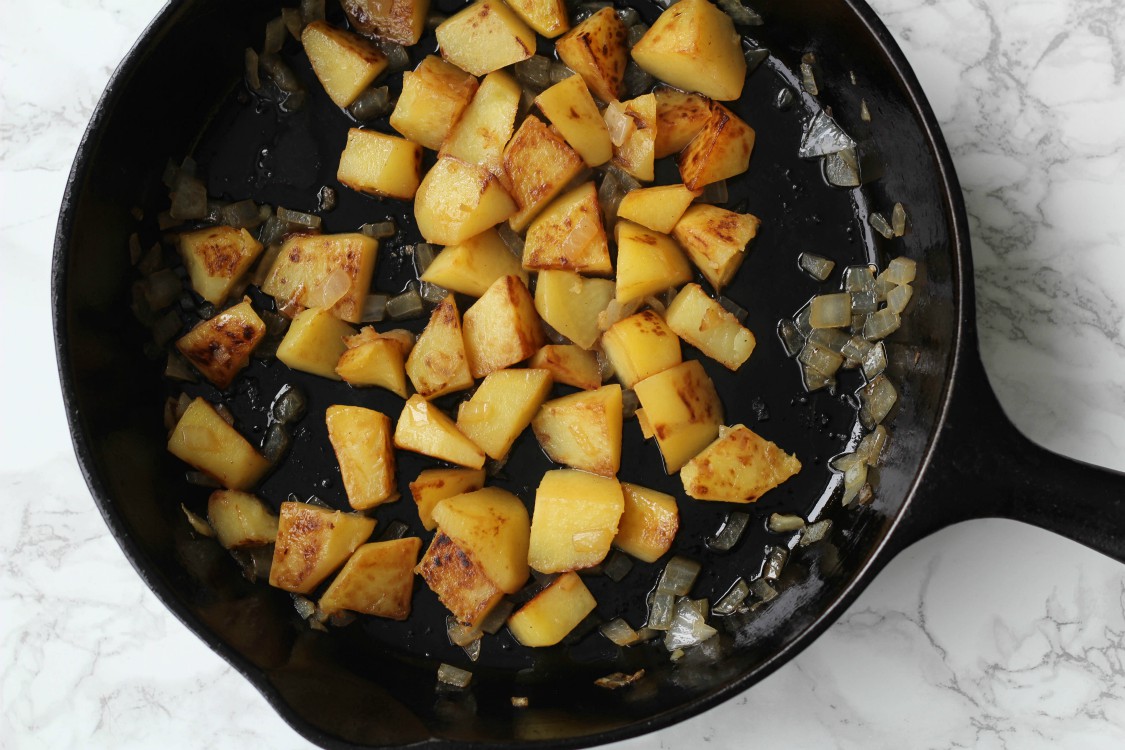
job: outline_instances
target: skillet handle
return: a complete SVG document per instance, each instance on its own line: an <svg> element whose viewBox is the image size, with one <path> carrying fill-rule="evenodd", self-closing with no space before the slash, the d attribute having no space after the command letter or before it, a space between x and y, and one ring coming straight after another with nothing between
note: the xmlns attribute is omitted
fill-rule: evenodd
<svg viewBox="0 0 1125 750"><path fill-rule="evenodd" d="M1042 448L1021 434L1005 415L987 379L980 357L973 350L961 365L954 382L948 415L925 474L925 483L919 486L896 535L907 545L946 526L973 518L1000 517L1021 521L1061 535L1125 563L1125 474L1069 459Z"/></svg>

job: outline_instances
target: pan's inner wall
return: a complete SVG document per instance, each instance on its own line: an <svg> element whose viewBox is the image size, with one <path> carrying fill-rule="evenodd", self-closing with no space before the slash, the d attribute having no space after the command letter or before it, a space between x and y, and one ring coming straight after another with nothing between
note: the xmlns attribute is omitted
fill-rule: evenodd
<svg viewBox="0 0 1125 750"><path fill-rule="evenodd" d="M733 554L717 556L703 547L729 507L680 500L683 524L675 550L706 562L695 596L719 597L737 576L757 576L764 546L782 542L760 522L773 511L808 514L829 483L826 459L845 448L855 417L847 403L826 393L803 394L795 364L785 358L772 332L777 320L818 292L835 290L842 266L906 254L919 261L919 285L902 330L890 339L891 371L902 401L893 416L891 448L871 506L855 512L827 506L836 528L830 544L793 554L782 597L726 629L721 660L690 657L673 667L655 646L618 651L596 633L571 647L529 652L502 633L486 643L471 692L434 693L436 662L468 663L444 638L444 611L423 585L415 596L415 614L409 625L366 620L325 636L308 632L283 593L244 582L229 557L210 540L192 538L179 510L180 501L199 502L207 493L182 483L183 468L163 450L161 365L143 357L144 332L129 314L128 236L138 228L129 211L137 205L151 218L167 206L160 173L167 159L195 155L214 197L265 201L300 210L314 210L320 185L337 187L339 205L324 217L326 231L346 231L393 215L406 225L410 209L351 193L334 182L335 164L350 120L324 97L308 69L293 61L311 94L308 108L291 117L250 101L241 85L242 49L261 45L261 27L276 11L272 3L186 3L168 14L119 83L101 128L87 146L88 169L77 188L65 259L65 324L59 334L82 455L111 524L128 536L133 559L179 615L205 625L204 637L240 662L254 680L287 704L286 713L329 735L364 744L403 744L437 736L485 742L580 737L648 720L667 721L678 708L744 683L821 616L856 576L904 501L933 428L947 373L955 316L950 225L930 148L884 52L844 2L756 3L768 24L751 32L774 56L749 78L745 97L732 107L758 131L749 174L731 186L730 207L762 217L764 227L728 296L750 311L747 324L758 336L758 350L739 374L706 364L722 395L728 424L743 422L798 455L806 469L753 507L754 527ZM394 397L362 392L257 361L226 397L202 385L194 391L231 405L245 431L260 438L269 399L283 383L298 382L311 394L310 413L290 463L264 483L260 493L276 505L292 492L347 506L320 415L330 403L357 403L397 415ZM807 52L817 55L820 100L863 146L881 177L858 192L829 188L817 164L796 158L809 106L780 111L773 102ZM604 618L624 615L635 627L643 623L644 596L661 564L636 566L620 586L599 577L587 578ZM683 495L676 478L664 475L655 447L641 442L636 424L628 424L621 478ZM527 434L498 482L531 502L538 479L550 465ZM385 292L399 289L411 273L395 249L420 239L411 230L384 247L376 282ZM869 209L888 214L895 200L906 204L911 222L908 237L890 242L873 236L865 220ZM818 285L796 269L801 250L827 255L839 265L828 285ZM592 686L593 677L642 667L649 673L639 685L611 693ZM379 511L380 525L399 518L421 533L409 498ZM404 456L398 469L403 488L427 463ZM529 709L512 709L512 695L529 696ZM863 100L873 116L869 124L857 116Z"/></svg>

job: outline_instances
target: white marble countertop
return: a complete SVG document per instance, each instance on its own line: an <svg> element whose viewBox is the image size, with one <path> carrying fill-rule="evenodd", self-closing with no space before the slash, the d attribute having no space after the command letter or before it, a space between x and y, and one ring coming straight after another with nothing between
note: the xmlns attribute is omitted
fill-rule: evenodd
<svg viewBox="0 0 1125 750"><path fill-rule="evenodd" d="M113 68L162 3L157 0L45 0L8 12L0 29L0 230L4 244L0 289L10 305L1 325L0 489L6 520L0 527L0 745L14 748L307 747L252 687L168 614L132 570L94 508L70 447L55 371L48 294L52 238L63 185L84 126ZM1030 438L1062 454L1125 471L1125 50L1125 6L1117 0L872 0L916 69L949 141L968 202L978 294L978 317L986 369L1005 409ZM741 697L675 727L618 745L632 749L711 746L824 748L1125 748L1125 566L1065 540L1013 522L982 521L957 525L913 546L891 563L841 620L800 656Z"/></svg>

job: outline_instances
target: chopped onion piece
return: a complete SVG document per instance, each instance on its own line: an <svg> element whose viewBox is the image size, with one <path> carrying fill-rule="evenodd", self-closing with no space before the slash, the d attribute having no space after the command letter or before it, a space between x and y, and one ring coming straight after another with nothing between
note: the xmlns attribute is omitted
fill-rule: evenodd
<svg viewBox="0 0 1125 750"><path fill-rule="evenodd" d="M481 639L477 639L462 647L464 652L472 662L476 662L479 658L481 652L482 644Z"/></svg>
<svg viewBox="0 0 1125 750"><path fill-rule="evenodd" d="M363 91L347 108L349 113L356 119L363 122L379 118L387 114L392 108L390 97L389 86L384 86L369 88Z"/></svg>
<svg viewBox="0 0 1125 750"><path fill-rule="evenodd" d="M598 365L601 378L603 383L606 382L614 376L615 370L610 359L599 349L596 353L596 360Z"/></svg>
<svg viewBox="0 0 1125 750"><path fill-rule="evenodd" d="M432 263L436 253L433 245L426 243L418 243L412 247L412 254L417 275L420 276L427 270Z"/></svg>
<svg viewBox="0 0 1125 750"><path fill-rule="evenodd" d="M619 205L626 192L622 187L615 174L608 170L598 191L598 197L607 230L615 223Z"/></svg>
<svg viewBox="0 0 1125 750"><path fill-rule="evenodd" d="M756 12L742 4L741 0L718 0L719 7L730 16L732 20L735 24L748 26L760 26L764 23L762 17Z"/></svg>
<svg viewBox="0 0 1125 750"><path fill-rule="evenodd" d="M840 187L858 187L862 182L858 156L854 148L847 148L838 152L826 155L824 159L825 176L829 184Z"/></svg>
<svg viewBox="0 0 1125 750"><path fill-rule="evenodd" d="M877 425L873 432L864 436L856 450L856 454L870 466L874 467L877 463L889 439L889 434L886 428L882 425Z"/></svg>
<svg viewBox="0 0 1125 750"><path fill-rule="evenodd" d="M169 351L164 372L164 376L170 379L185 382L197 382L198 379L195 373L184 358L175 351ZM173 313L169 313L175 317L177 328L179 327L179 318ZM164 343L171 339L170 336Z"/></svg>
<svg viewBox="0 0 1125 750"><path fill-rule="evenodd" d="M513 71L518 81L540 91L547 88L551 85L550 71L552 63L550 59L541 55L534 55L513 65Z"/></svg>
<svg viewBox="0 0 1125 750"><path fill-rule="evenodd" d="M623 86L625 91L625 95L630 98L635 98L644 94L652 88L656 81L654 77L634 62L630 61L626 68L623 80Z"/></svg>
<svg viewBox="0 0 1125 750"><path fill-rule="evenodd" d="M878 311L878 301L876 293L872 289L867 291L851 292L851 311L853 315L861 315L866 316Z"/></svg>
<svg viewBox="0 0 1125 750"><path fill-rule="evenodd" d="M791 108L795 102L796 98L792 90L787 87L782 87L779 91L774 101L774 106L781 111L786 111Z"/></svg>
<svg viewBox="0 0 1125 750"><path fill-rule="evenodd" d="M849 505L857 496L863 485L866 483L868 467L866 463L860 460L848 468L844 473L844 490L841 502L843 506Z"/></svg>
<svg viewBox="0 0 1125 750"><path fill-rule="evenodd" d="M867 317L866 321L863 327L863 336L869 340L874 341L884 338L898 329L901 323L900 316L893 310L889 308L884 308Z"/></svg>
<svg viewBox="0 0 1125 750"><path fill-rule="evenodd" d="M903 284L894 288L888 293L886 298L887 308L900 315L904 310L912 296L912 287L908 284Z"/></svg>
<svg viewBox="0 0 1125 750"><path fill-rule="evenodd" d="M300 5L301 16L306 25L315 21L320 21L325 20L325 0L301 0Z"/></svg>
<svg viewBox="0 0 1125 750"><path fill-rule="evenodd" d="M502 471L505 466L510 455L510 453L499 459L487 458L485 464L486 475L489 477L495 477L501 474Z"/></svg>
<svg viewBox="0 0 1125 750"><path fill-rule="evenodd" d="M901 285L910 283L915 279L916 273L916 263L914 260L902 256L892 259L886 268L887 280L895 284Z"/></svg>
<svg viewBox="0 0 1125 750"><path fill-rule="evenodd" d="M616 689L627 686L636 682L643 678L645 674L645 669L640 669L631 674L627 674L620 672L616 672L597 679L593 682L599 687L610 689Z"/></svg>
<svg viewBox="0 0 1125 750"><path fill-rule="evenodd" d="M268 21L265 27L265 35L263 47L263 54L270 55L280 52L284 43L287 30L284 18L281 15Z"/></svg>
<svg viewBox="0 0 1125 750"><path fill-rule="evenodd" d="M717 630L706 623L705 617L697 608L696 603L686 597L681 597L676 604L674 616L664 639L664 646L669 652L699 644L717 634Z"/></svg>
<svg viewBox="0 0 1125 750"><path fill-rule="evenodd" d="M769 582L762 578L758 578L750 583L750 590L752 594L762 602L768 602L774 599L779 595L778 592Z"/></svg>
<svg viewBox="0 0 1125 750"><path fill-rule="evenodd" d="M304 417L307 409L307 399L303 391L298 387L287 383L279 390L270 407L270 413L272 420L282 424L291 424L300 420Z"/></svg>
<svg viewBox="0 0 1125 750"><path fill-rule="evenodd" d="M386 310L389 298L387 294L370 294L365 297L360 320L365 323L382 321L386 315Z"/></svg>
<svg viewBox="0 0 1125 750"><path fill-rule="evenodd" d="M670 592L657 590L653 595L649 610L646 627L654 630L667 631L671 625L675 609L675 596Z"/></svg>
<svg viewBox="0 0 1125 750"><path fill-rule="evenodd" d="M818 295L811 300L809 321L812 329L844 327L851 322L851 297L845 293L836 293L834 294Z"/></svg>
<svg viewBox="0 0 1125 750"><path fill-rule="evenodd" d="M206 519L191 511L181 502L181 508L189 523L193 528L196 533L206 537L214 537L214 531Z"/></svg>
<svg viewBox="0 0 1125 750"><path fill-rule="evenodd" d="M322 223L321 217L311 214L288 209L280 206L277 209L277 216L283 222L292 226L312 230L320 230Z"/></svg>
<svg viewBox="0 0 1125 750"><path fill-rule="evenodd" d="M291 437L283 424L275 423L268 428L262 447L262 455L273 465L278 464L288 451L292 443Z"/></svg>
<svg viewBox="0 0 1125 750"><path fill-rule="evenodd" d="M769 50L765 48L749 48L744 52L744 56L747 66L746 74L748 75L758 68L765 60L769 58L770 54ZM788 89L783 90L788 92Z"/></svg>
<svg viewBox="0 0 1125 750"><path fill-rule="evenodd" d="M447 637L452 645L464 647L471 643L480 639L482 635L481 631L477 628L464 625L452 616L446 616L446 623Z"/></svg>
<svg viewBox="0 0 1125 750"><path fill-rule="evenodd" d="M860 415L861 420L868 429L872 429L884 420L897 400L897 391L885 375L880 374L864 387L859 394L861 402Z"/></svg>
<svg viewBox="0 0 1125 750"><path fill-rule="evenodd" d="M854 148L856 144L829 115L820 111L812 120L805 134L800 147L799 154L800 158L813 158L839 152L845 149Z"/></svg>
<svg viewBox="0 0 1125 750"><path fill-rule="evenodd" d="M896 202L892 208L891 226L895 237L902 237L906 231L906 223L907 219L904 207L900 202Z"/></svg>
<svg viewBox="0 0 1125 750"><path fill-rule="evenodd" d="M407 524L400 520L395 519L389 522L378 537L378 541L390 541L404 538L409 531Z"/></svg>
<svg viewBox="0 0 1125 750"><path fill-rule="evenodd" d="M633 389L622 389L622 417L626 419L632 418L635 414L636 410L639 406L639 399Z"/></svg>
<svg viewBox="0 0 1125 750"><path fill-rule="evenodd" d="M627 36L627 45L630 50L640 40L649 29L648 25L641 23L637 23L628 27Z"/></svg>
<svg viewBox="0 0 1125 750"><path fill-rule="evenodd" d="M281 91L288 94L294 94L304 92L299 79L290 67L276 54L262 54L259 58L260 67L274 82Z"/></svg>
<svg viewBox="0 0 1125 750"><path fill-rule="evenodd" d="M315 603L306 597L293 593L292 597L295 608L301 618L307 620L315 614L317 609Z"/></svg>
<svg viewBox="0 0 1125 750"><path fill-rule="evenodd" d="M885 270L878 275L875 281L875 290L878 301L886 301L888 295L897 285L889 280L888 271Z"/></svg>
<svg viewBox="0 0 1125 750"><path fill-rule="evenodd" d="M830 350L842 355L843 347L852 339L847 333L839 329L833 328L820 328L813 331L808 338L809 342Z"/></svg>
<svg viewBox="0 0 1125 750"><path fill-rule="evenodd" d="M843 356L810 340L806 342L798 356L798 361L808 370L813 371L827 378L832 378L843 363Z"/></svg>
<svg viewBox="0 0 1125 750"><path fill-rule="evenodd" d="M667 592L677 596L686 596L689 592L700 572L702 567L699 562L683 556L677 555L670 560L665 567L657 585L657 593Z"/></svg>
<svg viewBox="0 0 1125 750"><path fill-rule="evenodd" d="M297 8L281 8L281 17L286 27L290 34L295 40L300 41L301 33L303 29L304 23L300 10Z"/></svg>
<svg viewBox="0 0 1125 750"><path fill-rule="evenodd" d="M304 303L308 307L319 307L330 308L349 293L352 285L351 278L347 271L341 267L337 267L330 273L316 284L308 289Z"/></svg>
<svg viewBox="0 0 1125 750"><path fill-rule="evenodd" d="M726 296L720 296L718 301L723 308L734 316L739 323L743 323L746 319L748 315L748 311Z"/></svg>
<svg viewBox="0 0 1125 750"><path fill-rule="evenodd" d="M813 96L817 96L819 92L813 69L811 64L807 62L801 62L800 67L802 86L806 92Z"/></svg>
<svg viewBox="0 0 1125 750"><path fill-rule="evenodd" d="M522 258L525 243L523 238L516 232L511 227L506 221L497 226L497 231L504 243L512 254L519 258Z"/></svg>
<svg viewBox="0 0 1125 750"><path fill-rule="evenodd" d="M781 514L774 512L769 516L767 524L769 531L776 533L786 533L802 529L805 525L804 519L797 515L785 514Z"/></svg>
<svg viewBox="0 0 1125 750"><path fill-rule="evenodd" d="M800 542L800 546L805 547L820 541L826 538L832 527L832 523L831 519L823 519L807 526L802 534Z"/></svg>
<svg viewBox="0 0 1125 750"><path fill-rule="evenodd" d="M749 595L750 591L749 585L740 576L731 587L719 600L712 609L712 614L719 615L730 615L735 613L741 608L744 601Z"/></svg>
<svg viewBox="0 0 1125 750"><path fill-rule="evenodd" d="M775 581L780 577L785 565L788 561L789 553L788 549L778 546L774 546L770 548L766 558L761 578L771 581Z"/></svg>
<svg viewBox="0 0 1125 750"><path fill-rule="evenodd" d="M840 350L841 355L845 358L844 364L841 366L847 369L851 369L860 365L865 357L871 350L873 345L865 339L857 335L852 335L848 341Z"/></svg>
<svg viewBox="0 0 1125 750"><path fill-rule="evenodd" d="M616 147L622 146L628 139L636 124L634 120L626 114L624 106L619 101L615 100L609 103L603 114L612 144Z"/></svg>
<svg viewBox="0 0 1125 750"><path fill-rule="evenodd" d="M389 238L395 235L397 231L396 223L392 220L388 220L383 222L370 223L360 226L359 231L367 236L377 239L384 239Z"/></svg>
<svg viewBox="0 0 1125 750"><path fill-rule="evenodd" d="M729 514L716 534L706 540L707 546L714 550L726 552L732 549L740 540L749 524L750 518L749 514L739 511L734 511Z"/></svg>
<svg viewBox="0 0 1125 750"><path fill-rule="evenodd" d="M798 328L794 321L789 319L781 319L778 324L778 335L782 342L786 355L791 358L796 356L804 345L805 341L805 337Z"/></svg>
<svg viewBox="0 0 1125 750"><path fill-rule="evenodd" d="M862 371L865 379L870 381L883 372L887 366L887 359L885 346L882 341L877 344L873 345L864 357L862 361Z"/></svg>
<svg viewBox="0 0 1125 750"><path fill-rule="evenodd" d="M882 214L878 212L872 212L869 216L869 223L873 229L887 239L891 239L895 236L893 230L890 225Z"/></svg>
<svg viewBox="0 0 1125 750"><path fill-rule="evenodd" d="M835 262L822 256L806 252L801 252L798 257L798 266L810 276L816 280L822 282L826 280L834 268Z"/></svg>
<svg viewBox="0 0 1125 750"><path fill-rule="evenodd" d="M458 688L465 688L470 684L472 676L471 672L456 667L442 662L439 667L437 673L437 678L440 683L452 686Z"/></svg>
<svg viewBox="0 0 1125 750"><path fill-rule="evenodd" d="M602 573L615 582L620 582L632 569L634 565L633 561L625 554L619 551L613 550L602 565Z"/></svg>
<svg viewBox="0 0 1125 750"><path fill-rule="evenodd" d="M550 80L552 84L556 84L576 74L575 72L562 62L556 62L551 65L550 74Z"/></svg>
<svg viewBox="0 0 1125 750"><path fill-rule="evenodd" d="M420 295L424 302L431 305L436 305L441 303L449 294L448 290L438 285L428 282L421 282L420 287Z"/></svg>
<svg viewBox="0 0 1125 750"><path fill-rule="evenodd" d="M218 216L220 223L236 228L245 228L252 229L257 227L263 222L257 204L252 200L248 199L229 204L221 208Z"/></svg>
<svg viewBox="0 0 1125 750"><path fill-rule="evenodd" d="M868 291L872 291L875 285L873 272L871 267L866 265L847 266L844 272L843 285L843 290L850 293L854 293Z"/></svg>
<svg viewBox="0 0 1125 750"><path fill-rule="evenodd" d="M729 190L726 180L720 180L709 184L704 187L700 194L693 199L693 203L720 204L725 204L729 199Z"/></svg>
<svg viewBox="0 0 1125 750"><path fill-rule="evenodd" d="M868 483L861 488L856 500L858 505L867 505L873 500L874 496L873 490L871 485Z"/></svg>
<svg viewBox="0 0 1125 750"><path fill-rule="evenodd" d="M511 601L505 600L501 600L485 617L480 624L480 630L489 634L495 634L503 627L515 606Z"/></svg>
<svg viewBox="0 0 1125 750"><path fill-rule="evenodd" d="M865 99L861 99L860 110L860 117L862 121L867 122L871 122L871 115L869 110Z"/></svg>
<svg viewBox="0 0 1125 750"><path fill-rule="evenodd" d="M807 391L811 392L824 388L828 388L830 392L834 392L836 381L834 376L824 374L812 368L803 367L802 370L802 382Z"/></svg>
<svg viewBox="0 0 1125 750"><path fill-rule="evenodd" d="M623 619L618 617L600 626L599 631L607 638L616 645L621 647L632 645L638 642L639 638L635 630Z"/></svg>
<svg viewBox="0 0 1125 750"><path fill-rule="evenodd" d="M637 23L641 20L638 12L632 8L618 8L615 12L619 20L627 27L631 26Z"/></svg>
<svg viewBox="0 0 1125 750"><path fill-rule="evenodd" d="M261 82L259 70L259 57L257 52L252 48L248 47L245 51L244 59L245 63L245 71L247 83L252 91L259 91L261 87Z"/></svg>
<svg viewBox="0 0 1125 750"><path fill-rule="evenodd" d="M388 59L387 72L391 73L408 69L412 66L409 54L404 46L400 44L386 40L380 40L379 43L381 50Z"/></svg>
<svg viewBox="0 0 1125 750"><path fill-rule="evenodd" d="M424 311L424 304L418 289L412 285L408 290L388 300L386 308L387 316L394 320L402 320L420 316Z"/></svg>
<svg viewBox="0 0 1125 750"><path fill-rule="evenodd" d="M201 219L207 216L208 210L206 188L202 181L182 171L176 177L176 183L171 193L171 205L169 211L171 218L179 220L194 219Z"/></svg>

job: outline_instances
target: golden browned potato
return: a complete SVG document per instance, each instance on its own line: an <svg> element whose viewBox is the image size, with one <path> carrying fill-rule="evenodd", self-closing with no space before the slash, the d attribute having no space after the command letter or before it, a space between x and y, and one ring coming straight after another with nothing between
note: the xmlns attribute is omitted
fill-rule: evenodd
<svg viewBox="0 0 1125 750"><path fill-rule="evenodd" d="M515 364L531 356L543 343L542 328L530 293L519 276L505 276L497 280L464 314L463 331L469 369L475 379L493 372Z"/></svg>
<svg viewBox="0 0 1125 750"><path fill-rule="evenodd" d="M398 448L412 451L477 470L484 465L485 453L466 436L458 430L454 422L445 414L418 394L414 394L406 402L398 420L394 435L394 445Z"/></svg>
<svg viewBox="0 0 1125 750"><path fill-rule="evenodd" d="M520 85L511 76L502 71L495 71L484 78L472 99L453 128L446 137L440 148L439 156L453 156L466 162L482 166L498 176L503 174L503 149L513 134L521 93Z"/></svg>
<svg viewBox="0 0 1125 750"><path fill-rule="evenodd" d="M266 472L270 466L269 462L256 451L237 430L226 422L205 399L197 397L189 405L175 426L168 440L168 450L175 456L219 481L226 488L237 490L249 490Z"/></svg>
<svg viewBox="0 0 1125 750"><path fill-rule="evenodd" d="M563 0L509 0L508 5L533 29L538 33L547 38L555 38L570 28L567 7Z"/></svg>
<svg viewBox="0 0 1125 750"><path fill-rule="evenodd" d="M569 271L542 271L538 274L535 297L535 307L543 321L574 343L587 350L593 347L601 333L598 324L598 316L614 298L615 290L614 280L587 278Z"/></svg>
<svg viewBox="0 0 1125 750"><path fill-rule="evenodd" d="M554 381L571 385L584 390L598 389L602 383L600 370L595 353L573 344L565 345L544 345L529 361L528 367L546 369L551 373Z"/></svg>
<svg viewBox="0 0 1125 750"><path fill-rule="evenodd" d="M270 585L293 593L308 594L334 571L341 566L354 551L369 538L375 527L376 521L360 515L323 508L298 502L284 502L281 506L280 520L269 581Z"/></svg>
<svg viewBox="0 0 1125 750"><path fill-rule="evenodd" d="M258 497L245 492L230 490L217 490L209 496L207 516L221 546L227 549L262 546L274 543L277 535L279 519Z"/></svg>
<svg viewBox="0 0 1125 750"><path fill-rule="evenodd" d="M326 409L326 421L329 439L336 456L349 503L353 509L364 510L399 499L395 477L395 457L391 437L391 421L385 414L359 406L333 405Z"/></svg>
<svg viewBox="0 0 1125 750"><path fill-rule="evenodd" d="M617 533L624 502L620 483L612 477L604 477L570 469L546 471L537 489L531 525L528 562L535 570L546 573L576 570L596 565L605 558Z"/></svg>
<svg viewBox="0 0 1125 750"><path fill-rule="evenodd" d="M481 489L484 485L485 473L483 469L443 468L423 470L409 486L413 498L417 506L419 517L425 529L432 530L437 526L432 515L433 508L441 501L447 498Z"/></svg>
<svg viewBox="0 0 1125 750"><path fill-rule="evenodd" d="M737 370L751 355L757 343L752 332L740 324L737 318L704 292L698 284L692 283L684 286L668 308L665 317L668 326L682 339L731 370Z"/></svg>
<svg viewBox="0 0 1125 750"><path fill-rule="evenodd" d="M456 245L495 226L517 212L518 205L496 176L483 167L451 157L441 157L424 177L415 197L414 211L419 231L427 241L443 245Z"/></svg>
<svg viewBox="0 0 1125 750"><path fill-rule="evenodd" d="M457 427L491 457L499 460L507 455L514 441L530 423L540 406L549 394L553 382L549 371L540 369L507 369L493 372L487 375L470 400L462 403L457 416Z"/></svg>
<svg viewBox="0 0 1125 750"><path fill-rule="evenodd" d="M318 602L319 608L328 615L344 610L396 620L406 620L410 615L414 578L414 569L422 542L417 536L364 544L354 552Z"/></svg>
<svg viewBox="0 0 1125 750"><path fill-rule="evenodd" d="M677 222L697 195L681 184L675 184L636 189L627 193L619 204L617 216L663 234L671 234Z"/></svg>
<svg viewBox="0 0 1125 750"><path fill-rule="evenodd" d="M611 6L600 10L581 22L556 42L556 52L562 61L584 79L591 92L604 102L619 100L622 93L625 69L628 61L628 52L626 44L627 30Z"/></svg>
<svg viewBox="0 0 1125 750"><path fill-rule="evenodd" d="M624 509L613 544L624 552L645 562L653 563L670 549L679 527L678 509L675 498L671 495L637 485L623 482Z"/></svg>
<svg viewBox="0 0 1125 750"><path fill-rule="evenodd" d="M409 140L369 130L353 128L348 131L345 148L341 155L336 177L341 184L360 192L404 200L410 200L414 198L421 181L422 146Z"/></svg>
<svg viewBox="0 0 1125 750"><path fill-rule="evenodd" d="M596 608L596 600L576 573L566 573L553 581L511 616L508 621L508 626L512 634L522 645L530 647L542 647L556 645Z"/></svg>
<svg viewBox="0 0 1125 750"><path fill-rule="evenodd" d="M602 349L612 365L616 375L624 387L631 388L639 381L681 363L682 357L679 340L674 332L654 310L645 310L618 321L605 331L602 338Z"/></svg>
<svg viewBox="0 0 1125 750"><path fill-rule="evenodd" d="M521 233L536 215L582 172L586 164L575 150L570 147L559 133L534 116L529 114L504 149L504 168L513 196L520 210L508 220L511 228Z"/></svg>
<svg viewBox="0 0 1125 750"><path fill-rule="evenodd" d="M307 25L301 35L301 41L312 68L330 98L339 107L348 107L359 95L388 66L387 58L373 43L351 32L334 27L321 19Z"/></svg>
<svg viewBox="0 0 1125 750"><path fill-rule="evenodd" d="M404 399L408 396L402 343L394 339L381 336L368 326L355 336L350 336L345 339L345 344L348 348L341 354L335 369L336 374L350 385L359 387L368 386L384 387ZM368 331L371 335L363 335Z"/></svg>
<svg viewBox="0 0 1125 750"><path fill-rule="evenodd" d="M747 67L739 36L729 16L706 0L682 0L664 11L632 49L633 60L644 70L660 80L684 90L696 91L715 100L732 101L741 97Z"/></svg>
<svg viewBox="0 0 1125 750"><path fill-rule="evenodd" d="M442 55L456 66L476 76L483 75L531 57L536 49L536 33L524 23L516 13L500 0L479 0L441 23L435 32Z"/></svg>
<svg viewBox="0 0 1125 750"><path fill-rule="evenodd" d="M665 85L659 85L653 91L657 107L657 130L655 146L655 157L659 159L681 151L699 132L710 118L710 100L700 94L682 91Z"/></svg>
<svg viewBox="0 0 1125 750"><path fill-rule="evenodd" d="M478 89L478 80L466 72L434 55L429 55L414 69L403 74L402 91L389 118L390 125L409 140L436 151L459 119Z"/></svg>
<svg viewBox="0 0 1125 750"><path fill-rule="evenodd" d="M620 468L622 419L622 402L621 387L617 384L610 384L593 391L583 391L558 398L544 403L532 422L532 428L540 444L551 460L575 468L610 477L615 476Z"/></svg>
<svg viewBox="0 0 1125 750"><path fill-rule="evenodd" d="M376 264L378 242L360 232L328 235L294 235L285 241L262 287L262 291L274 297L281 312L290 316L306 308L326 308L340 319L351 322L359 322Z"/></svg>
<svg viewBox="0 0 1125 750"><path fill-rule="evenodd" d="M695 265L718 292L731 281L744 259L746 248L756 235L761 220L750 214L741 214L708 204L697 204L688 209L673 229L673 235Z"/></svg>
<svg viewBox="0 0 1125 750"><path fill-rule="evenodd" d="M670 287L677 286L690 280L692 273L689 262L673 238L628 221L619 220L615 226L616 241L618 246L616 288L616 300L622 304L662 292Z"/></svg>
<svg viewBox="0 0 1125 750"><path fill-rule="evenodd" d="M441 602L461 624L470 627L478 626L500 600L504 594L469 554L448 536L439 530L435 535L427 551L415 570L438 597Z"/></svg>
<svg viewBox="0 0 1125 750"><path fill-rule="evenodd" d="M453 293L446 296L433 311L429 322L417 340L406 362L405 370L418 394L428 399L473 386L474 380L469 370L462 332L461 320Z"/></svg>
<svg viewBox="0 0 1125 750"><path fill-rule="evenodd" d="M526 286L528 279L527 273L522 267L520 260L512 253L493 227L456 245L448 246L440 252L422 275L421 280L433 283L446 289L479 298L501 277L512 275L519 276Z"/></svg>
<svg viewBox="0 0 1125 750"><path fill-rule="evenodd" d="M546 89L536 97L535 104L590 167L596 167L608 161L613 156L613 146L604 120L583 78L578 75L568 77Z"/></svg>
<svg viewBox="0 0 1125 750"><path fill-rule="evenodd" d="M441 533L447 535L479 565L484 574L504 593L515 593L526 583L530 574L528 563L528 546L530 523L526 507L518 497L500 488L490 487L442 500L433 510L433 517Z"/></svg>
<svg viewBox="0 0 1125 750"><path fill-rule="evenodd" d="M755 139L755 131L731 111L716 102L711 102L711 114L706 125L681 152L677 160L684 185L692 190L700 190L708 184L739 175L747 170Z"/></svg>
<svg viewBox="0 0 1125 750"><path fill-rule="evenodd" d="M245 229L237 229L227 226L215 226L196 230L180 234L177 239L178 248L191 282L192 288L206 300L215 305L223 305L234 286L258 257L263 249L261 244Z"/></svg>
<svg viewBox="0 0 1125 750"><path fill-rule="evenodd" d="M416 44L422 35L431 0L341 0L341 4L353 28L366 35L375 36L407 46Z"/></svg>
<svg viewBox="0 0 1125 750"><path fill-rule="evenodd" d="M650 93L622 103L624 121L627 125L622 143L614 148L613 163L638 180L644 182L651 182L654 178L654 162L657 127L655 96Z"/></svg>
<svg viewBox="0 0 1125 750"><path fill-rule="evenodd" d="M220 390L226 390L240 370L248 364L251 355L265 333L265 325L251 306L249 298L245 298L242 302L223 311L208 320L203 320L182 337L176 341L175 346L193 366Z"/></svg>
<svg viewBox="0 0 1125 750"><path fill-rule="evenodd" d="M566 270L597 275L607 275L613 272L607 239L601 218L596 185L592 182L587 182L556 199L532 222L527 232L522 261L523 267L532 270Z"/></svg>
<svg viewBox="0 0 1125 750"><path fill-rule="evenodd" d="M698 361L690 360L638 382L634 389L662 453L666 470L670 474L677 471L716 437L723 420L722 407L713 383Z"/></svg>
<svg viewBox="0 0 1125 750"><path fill-rule="evenodd" d="M356 333L353 328L324 308L314 307L299 313L290 326L278 347L276 355L278 359L292 369L311 373L335 380L342 379L335 369L347 348L344 339Z"/></svg>
<svg viewBox="0 0 1125 750"><path fill-rule="evenodd" d="M799 460L741 424L728 428L721 428L717 439L683 467L680 474L686 495L696 499L746 503L754 501L800 471L801 465Z"/></svg>

